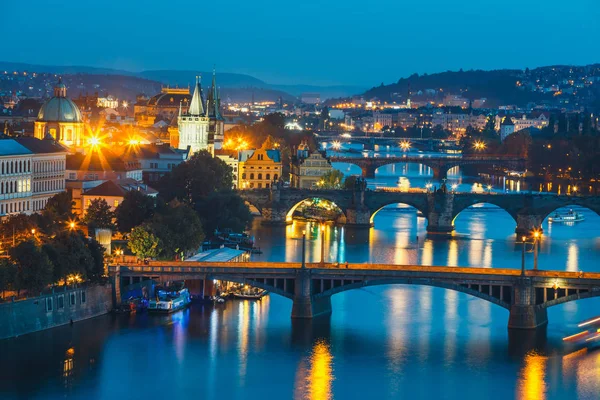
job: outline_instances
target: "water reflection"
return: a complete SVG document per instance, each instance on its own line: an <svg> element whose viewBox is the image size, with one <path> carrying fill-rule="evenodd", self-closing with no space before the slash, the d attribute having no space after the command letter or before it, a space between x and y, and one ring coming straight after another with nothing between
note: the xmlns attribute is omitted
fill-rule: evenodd
<svg viewBox="0 0 600 400"><path fill-rule="evenodd" d="M311 354L300 361L296 375L295 399L320 400L326 400L333 399L332 390L331 386L334 379L333 370L333 357L332 357L329 344L322 340L314 342Z"/></svg>
<svg viewBox="0 0 600 400"><path fill-rule="evenodd" d="M546 381L545 383L546 373L547 357L542 356L532 352L526 355L524 360L524 364L520 373L520 378L516 396L518 399L529 400L544 400L546 397Z"/></svg>

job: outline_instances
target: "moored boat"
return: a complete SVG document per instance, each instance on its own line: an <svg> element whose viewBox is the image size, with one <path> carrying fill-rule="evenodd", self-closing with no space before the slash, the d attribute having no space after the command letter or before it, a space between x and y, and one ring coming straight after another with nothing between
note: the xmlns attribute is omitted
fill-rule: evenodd
<svg viewBox="0 0 600 400"><path fill-rule="evenodd" d="M255 288L251 289L238 291L233 293L234 298L249 300L258 300L268 294L266 290Z"/></svg>
<svg viewBox="0 0 600 400"><path fill-rule="evenodd" d="M157 300L151 300L148 305L148 311L152 313L171 313L186 308L191 302L191 298L188 289L184 288L178 290L157 290Z"/></svg>
<svg viewBox="0 0 600 400"><path fill-rule="evenodd" d="M583 214L578 212L574 212L571 208L567 213L563 214L557 212L552 216L548 218L549 223L550 222L558 223L565 222L579 222L584 220L585 219Z"/></svg>

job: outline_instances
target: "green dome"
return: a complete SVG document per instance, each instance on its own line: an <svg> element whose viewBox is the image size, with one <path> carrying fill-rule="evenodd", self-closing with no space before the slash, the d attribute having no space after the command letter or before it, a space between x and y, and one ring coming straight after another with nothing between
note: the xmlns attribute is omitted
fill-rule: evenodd
<svg viewBox="0 0 600 400"><path fill-rule="evenodd" d="M53 97L42 105L38 114L37 120L43 122L82 122L82 117L79 109L71 100L65 97Z"/></svg>

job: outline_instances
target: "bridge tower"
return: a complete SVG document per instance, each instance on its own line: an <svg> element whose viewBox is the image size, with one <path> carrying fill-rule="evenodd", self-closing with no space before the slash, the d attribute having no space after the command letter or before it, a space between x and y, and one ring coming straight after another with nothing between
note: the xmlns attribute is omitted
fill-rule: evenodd
<svg viewBox="0 0 600 400"><path fill-rule="evenodd" d="M365 204L365 193L367 184L365 179L357 179L353 192L352 202L351 206L346 209L346 225L354 227L372 227L371 218L371 211Z"/></svg>

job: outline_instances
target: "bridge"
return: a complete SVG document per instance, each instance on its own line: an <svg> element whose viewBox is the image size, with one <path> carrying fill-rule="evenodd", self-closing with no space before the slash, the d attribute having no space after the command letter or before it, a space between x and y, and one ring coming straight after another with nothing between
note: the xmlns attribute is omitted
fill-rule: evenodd
<svg viewBox="0 0 600 400"><path fill-rule="evenodd" d="M321 135L323 134L316 136L316 141L319 143L330 143L334 142L363 144L365 150L374 150L375 145L386 146L397 146L401 142L410 142L412 148L417 148L423 150L428 150L432 151L444 148L458 148L459 139L414 138L391 137L379 136L362 136L354 135L349 137L340 135Z"/></svg>
<svg viewBox="0 0 600 400"><path fill-rule="evenodd" d="M421 212L427 220L427 233L449 235L454 231L454 221L460 212L476 204L489 203L505 210L515 221L515 233L530 236L534 230L541 230L544 219L560 207L581 206L600 214L600 196L579 196L533 193L502 194L496 193L454 193L450 191L423 192L402 192L386 190L367 190L363 188L352 190L320 190L281 188L276 185L269 189L242 190L238 192L247 202L257 208L262 216L262 224L283 225L291 223L293 212L306 199L320 198L334 202L340 209L342 214L338 222L350 227L371 227L376 213L384 207L391 204L406 204Z"/></svg>
<svg viewBox="0 0 600 400"><path fill-rule="evenodd" d="M350 157L329 157L330 162L340 162L347 163L359 166L362 171L362 176L368 178L373 178L377 169L382 166L392 164L406 163L421 164L431 168L433 172L433 179L438 180L446 179L449 169L459 166L472 165L485 165L500 166L515 170L526 169L526 160L518 157L504 156L487 156L466 156L458 157L454 156L446 157L429 157L419 156L354 158Z"/></svg>
<svg viewBox="0 0 600 400"><path fill-rule="evenodd" d="M579 273L575 272L484 268L467 268L436 266L378 264L354 264L262 262L227 262L151 261L148 265L126 262L115 262L109 266L109 273L115 282L116 298L120 299L121 282L126 282L127 278L154 279L160 281L187 280L199 280L203 282L217 280L241 283L264 289L293 300L291 318L308 318L331 313L331 296L338 293L368 286L396 284L425 285L459 291L492 303L509 310L508 328L533 329L548 323L547 308L575 300L600 296L600 273Z"/></svg>

